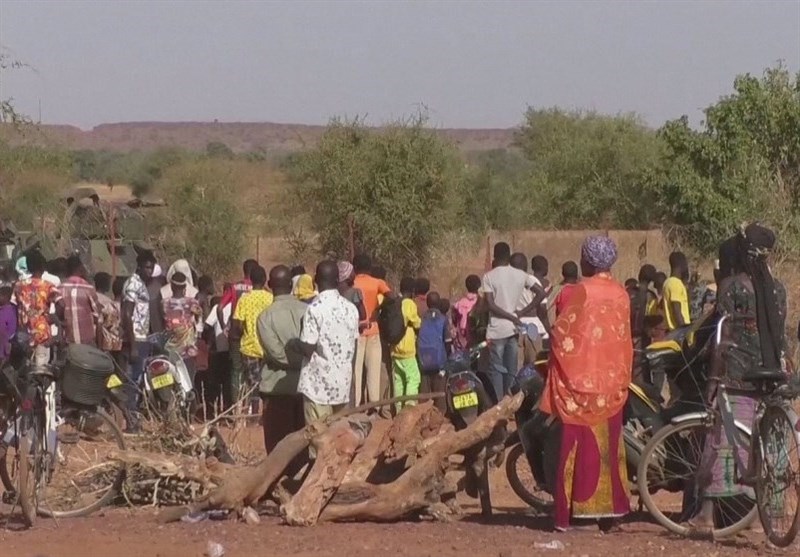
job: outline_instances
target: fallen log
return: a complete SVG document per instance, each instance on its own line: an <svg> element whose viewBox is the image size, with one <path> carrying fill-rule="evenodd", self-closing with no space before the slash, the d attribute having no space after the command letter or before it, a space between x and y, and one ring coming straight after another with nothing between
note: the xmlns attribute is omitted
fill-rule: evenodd
<svg viewBox="0 0 800 557"><path fill-rule="evenodd" d="M364 416L362 420L357 421L352 418L334 423L325 433L316 437L312 442L316 455L312 468L299 490L282 509L282 515L287 524L298 526L309 526L316 523L320 513L342 481L358 449L363 445L371 427L370 421Z"/></svg>
<svg viewBox="0 0 800 557"><path fill-rule="evenodd" d="M392 483L373 486L360 485L351 487L343 485L334 501L325 508L320 516L319 521L359 520L364 521L387 521L396 520L415 511L427 511L435 516L451 505L454 487L445 478L449 456L461 452L490 438L497 428L504 426L523 401L523 393L504 398L504 400L478 417L475 422L463 430L441 435L428 449L427 453L414 463L402 476ZM344 499L352 502L341 503Z"/></svg>

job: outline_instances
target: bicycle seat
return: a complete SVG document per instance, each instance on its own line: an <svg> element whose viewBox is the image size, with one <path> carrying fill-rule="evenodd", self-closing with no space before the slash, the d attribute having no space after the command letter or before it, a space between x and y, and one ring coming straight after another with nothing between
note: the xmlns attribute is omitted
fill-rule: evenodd
<svg viewBox="0 0 800 557"><path fill-rule="evenodd" d="M760 368L756 369L753 369L743 374L742 379L744 381L753 383L772 382L783 382L787 380L787 376L781 369L765 369Z"/></svg>

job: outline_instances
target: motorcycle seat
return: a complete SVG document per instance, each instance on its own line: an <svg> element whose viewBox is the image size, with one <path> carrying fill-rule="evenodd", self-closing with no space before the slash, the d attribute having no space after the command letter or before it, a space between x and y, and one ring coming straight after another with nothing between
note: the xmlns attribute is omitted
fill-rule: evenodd
<svg viewBox="0 0 800 557"><path fill-rule="evenodd" d="M665 340L661 341L654 342L647 346L647 353L673 352L681 352L682 348L679 342L675 340Z"/></svg>

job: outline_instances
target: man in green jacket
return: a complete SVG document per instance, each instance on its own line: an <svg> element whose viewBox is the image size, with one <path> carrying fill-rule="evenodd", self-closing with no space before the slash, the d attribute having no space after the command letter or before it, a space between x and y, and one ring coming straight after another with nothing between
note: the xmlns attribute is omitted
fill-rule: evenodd
<svg viewBox="0 0 800 557"><path fill-rule="evenodd" d="M257 322L257 332L265 354L261 381L259 388L263 403L262 421L266 452L271 452L280 441L289 434L304 427L303 397L296 392L303 358L299 339L302 327L302 320L308 306L292 295L291 269L281 264L270 269L268 284L274 295L274 302L259 315Z"/></svg>

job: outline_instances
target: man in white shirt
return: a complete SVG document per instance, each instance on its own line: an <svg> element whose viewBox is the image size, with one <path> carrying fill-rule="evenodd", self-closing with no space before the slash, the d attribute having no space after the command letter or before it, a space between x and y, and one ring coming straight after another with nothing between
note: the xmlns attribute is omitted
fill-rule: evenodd
<svg viewBox="0 0 800 557"><path fill-rule="evenodd" d="M357 307L338 293L338 267L336 261L324 260L317 265L315 280L319 291L317 298L309 305L304 317L300 339L305 358L300 374L298 390L304 397L304 415L307 424L327 417L342 409L349 401L353 372L353 360L356 342L359 335L358 325L359 319Z"/></svg>
<svg viewBox="0 0 800 557"><path fill-rule="evenodd" d="M497 402L505 396L518 369L518 329L522 324L519 316L528 314L540 304L540 300L518 311L518 305L524 290L534 287L534 278L510 265L511 255L510 245L502 241L494 246L494 268L483 276L482 287L485 294L490 316L486 337L491 343L488 375L491 380Z"/></svg>

